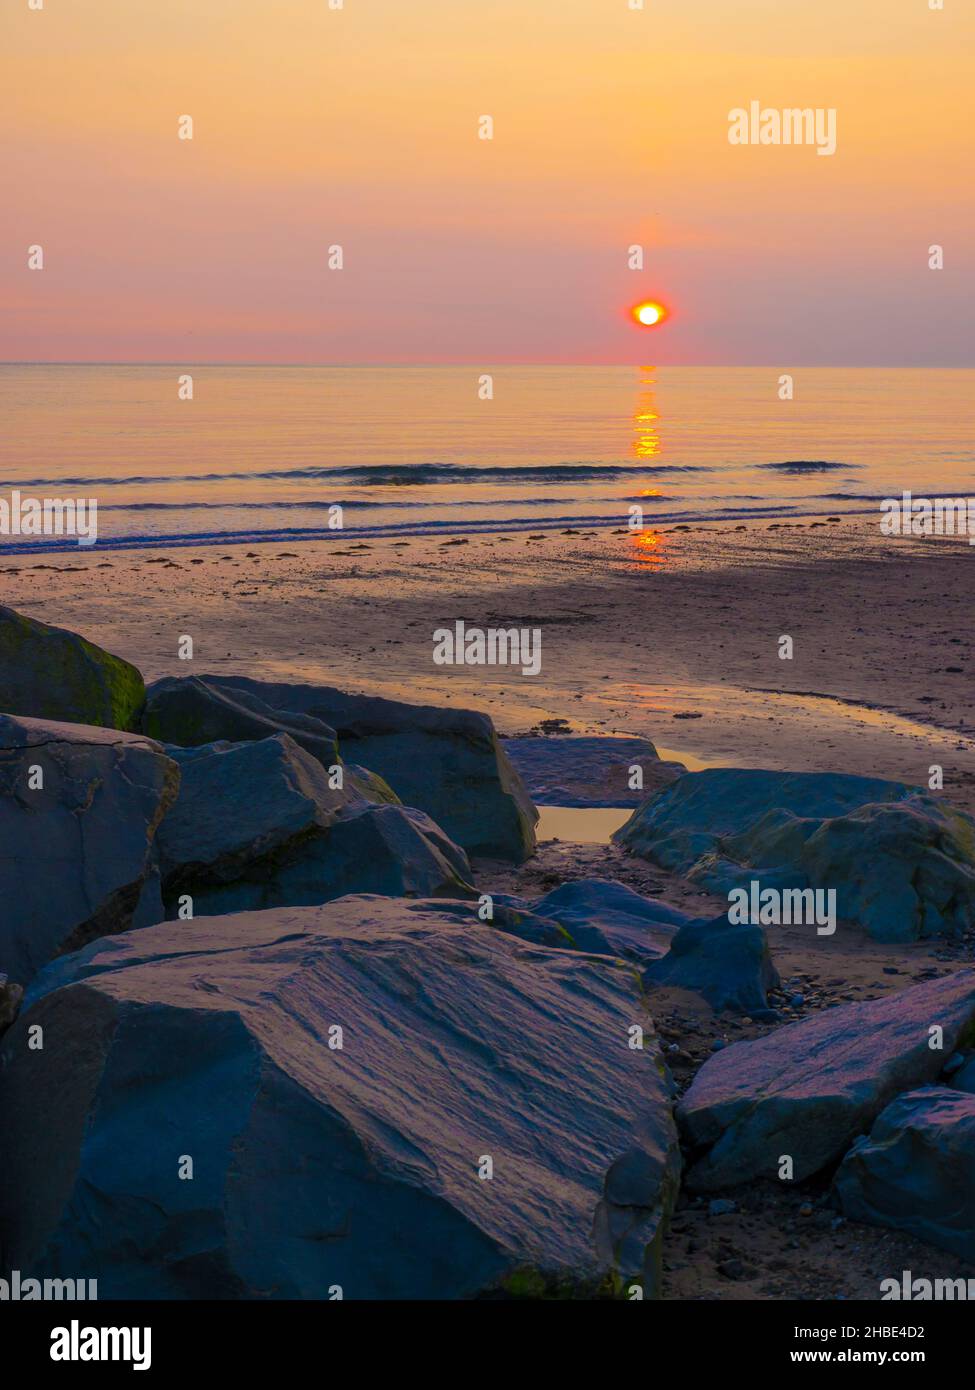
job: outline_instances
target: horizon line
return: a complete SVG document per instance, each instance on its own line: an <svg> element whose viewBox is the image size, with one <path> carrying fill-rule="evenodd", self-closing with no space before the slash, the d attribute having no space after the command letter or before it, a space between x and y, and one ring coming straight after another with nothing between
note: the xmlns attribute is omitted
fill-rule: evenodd
<svg viewBox="0 0 975 1390"><path fill-rule="evenodd" d="M0 359L0 367L224 367L278 369L346 369L351 370L405 368L421 368L426 369L504 367L637 369L642 370L678 369L685 370L706 369L787 371L789 366L779 363L730 363L726 362L658 363L559 361L531 361L527 360L464 362L413 361L408 360L384 362L292 361L283 362L261 361L152 359L140 360L107 359L101 360L54 359ZM880 371L972 371L975 364L889 364L812 362L792 364L791 370Z"/></svg>

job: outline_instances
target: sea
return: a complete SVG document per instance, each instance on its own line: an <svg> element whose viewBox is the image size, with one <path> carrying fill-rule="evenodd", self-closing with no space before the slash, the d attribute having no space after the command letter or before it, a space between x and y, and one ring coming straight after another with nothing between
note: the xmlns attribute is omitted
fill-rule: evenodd
<svg viewBox="0 0 975 1390"><path fill-rule="evenodd" d="M880 499L909 490L916 496L968 496L975 488L975 370L559 366L246 366L0 364L0 496L96 499L99 548L119 548L345 540L360 537L622 526L638 506L645 526L876 512ZM0 554L75 549L74 537L1 535Z"/></svg>

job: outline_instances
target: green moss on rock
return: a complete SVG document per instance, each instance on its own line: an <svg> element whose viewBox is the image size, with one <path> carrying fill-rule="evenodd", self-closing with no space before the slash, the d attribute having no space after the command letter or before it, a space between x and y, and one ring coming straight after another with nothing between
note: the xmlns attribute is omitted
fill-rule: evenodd
<svg viewBox="0 0 975 1390"><path fill-rule="evenodd" d="M39 622L0 605L0 712L22 716L135 731L146 696L143 678L135 667L74 633Z"/></svg>

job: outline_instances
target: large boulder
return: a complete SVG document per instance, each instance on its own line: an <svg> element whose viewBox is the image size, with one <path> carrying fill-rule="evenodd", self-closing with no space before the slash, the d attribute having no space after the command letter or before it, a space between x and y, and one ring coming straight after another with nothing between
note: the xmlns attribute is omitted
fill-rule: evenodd
<svg viewBox="0 0 975 1390"><path fill-rule="evenodd" d="M814 1175L841 1157L857 1135L862 1134L896 1094L936 1079L948 1057L975 1032L975 968L970 968L872 1001L833 1007L757 1040L738 1042L716 1053L702 1067L678 1107L678 1120L694 1160L686 1178L690 1189L711 1191L761 1178L778 1178L782 1156L791 1156L796 1181Z"/></svg>
<svg viewBox="0 0 975 1390"><path fill-rule="evenodd" d="M285 733L254 742L209 744L187 749L168 747L182 774L179 797L160 827L158 839L164 895L170 915L178 915L179 898L192 897L194 916L274 907L312 905L353 892L452 897L473 893L467 856L424 813L398 805L371 803L360 793L358 780L338 765L329 775L320 762Z"/></svg>
<svg viewBox="0 0 975 1390"><path fill-rule="evenodd" d="M945 934L960 934L975 921L975 822L968 815L900 783L833 773L782 773L744 769L717 769L688 774L641 807L614 836L621 845L715 892L728 892L757 880L762 889L835 889L839 920L861 926L878 941L899 942Z"/></svg>
<svg viewBox="0 0 975 1390"><path fill-rule="evenodd" d="M0 715L0 971L24 985L53 957L100 936L159 920L163 915L154 860L157 827L178 793L179 773L176 764L148 739L118 731Z"/></svg>
<svg viewBox="0 0 975 1390"><path fill-rule="evenodd" d="M74 633L25 616L0 605L0 711L16 715L125 730L136 730L146 690L140 672L133 666Z"/></svg>
<svg viewBox="0 0 975 1390"><path fill-rule="evenodd" d="M638 807L651 793L672 782L686 770L682 764L661 760L653 743L647 738L620 736L586 736L550 735L508 738L502 741L506 753L525 784L536 805L584 808ZM633 769L640 769L640 788L632 787Z"/></svg>
<svg viewBox="0 0 975 1390"><path fill-rule="evenodd" d="M563 884L531 905L531 911L541 917L555 920L567 933L572 946L583 951L620 956L644 963L658 959L667 952L679 928L690 920L686 914L662 901L646 898L616 880L584 879Z"/></svg>
<svg viewBox="0 0 975 1390"><path fill-rule="evenodd" d="M577 953L536 948L472 921L471 905L350 897L322 906L197 920L186 934L164 925L94 944L44 972L0 1046L0 1239L7 1264L24 1272L97 1278L101 1298L324 1298L337 1288L351 1299L453 1299L495 1295L623 1295L635 1282L657 1292L661 1240L679 1180L679 1154L660 1051L630 971ZM28 1031L39 1024L49 1042L41 1051L28 1047ZM634 1024L646 1029L643 1049L631 1045Z"/></svg>
<svg viewBox="0 0 975 1390"><path fill-rule="evenodd" d="M266 739L278 732L286 733L326 768L340 763L335 731L320 719L280 708L247 689L223 689L213 678L192 676L184 678L167 677L155 682L148 688L143 723L144 732L167 744L190 747L223 741L231 742Z"/></svg>
<svg viewBox="0 0 975 1390"><path fill-rule="evenodd" d="M196 679L195 701L200 699L200 686L216 700L256 710L308 748L295 729L298 716L337 733L342 755L382 776L403 803L425 812L470 854L519 862L534 852L537 811L501 746L489 716L477 712L418 705L346 693L330 687L257 681L249 678L205 675ZM185 682L169 680L150 686L146 731L168 742L186 744L261 736L271 730L250 734L212 720L203 727L171 715L181 699L176 689Z"/></svg>
<svg viewBox="0 0 975 1390"><path fill-rule="evenodd" d="M842 1210L850 1219L893 1228L928 1242L975 1263L975 1096L942 1086L925 1086L899 1096L879 1115L869 1135L857 1140L838 1170L834 1186Z"/></svg>
<svg viewBox="0 0 975 1390"><path fill-rule="evenodd" d="M682 925L672 940L668 951L645 969L643 979L646 987L663 986L687 989L701 994L716 1012L727 1011L758 1013L768 1010L767 990L779 987L780 980L771 958L766 933L761 926L750 924L730 924L726 914L710 920L691 920Z"/></svg>

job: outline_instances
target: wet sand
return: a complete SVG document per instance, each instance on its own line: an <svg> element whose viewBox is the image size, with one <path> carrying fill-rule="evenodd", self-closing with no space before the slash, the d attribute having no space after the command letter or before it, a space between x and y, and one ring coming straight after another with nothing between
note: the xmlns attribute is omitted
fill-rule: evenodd
<svg viewBox="0 0 975 1390"><path fill-rule="evenodd" d="M970 612L975 551L964 541L882 538L875 521L816 522L678 527L637 536L617 531L359 542L314 542L284 550L279 546L78 553L0 561L1 599L31 615L81 631L137 664L148 677L209 671L324 682L368 693L486 709L504 734L524 733L546 719L564 719L574 733L618 732L645 736L690 767L718 764L849 771L927 784L931 764L943 765L946 796L975 810L975 719L971 707L973 666ZM542 670L533 678L510 668L435 666L432 632L459 619L478 627L540 627ZM194 661L179 661L176 648L183 633L194 638ZM794 658L780 659L779 638L793 638Z"/></svg>

